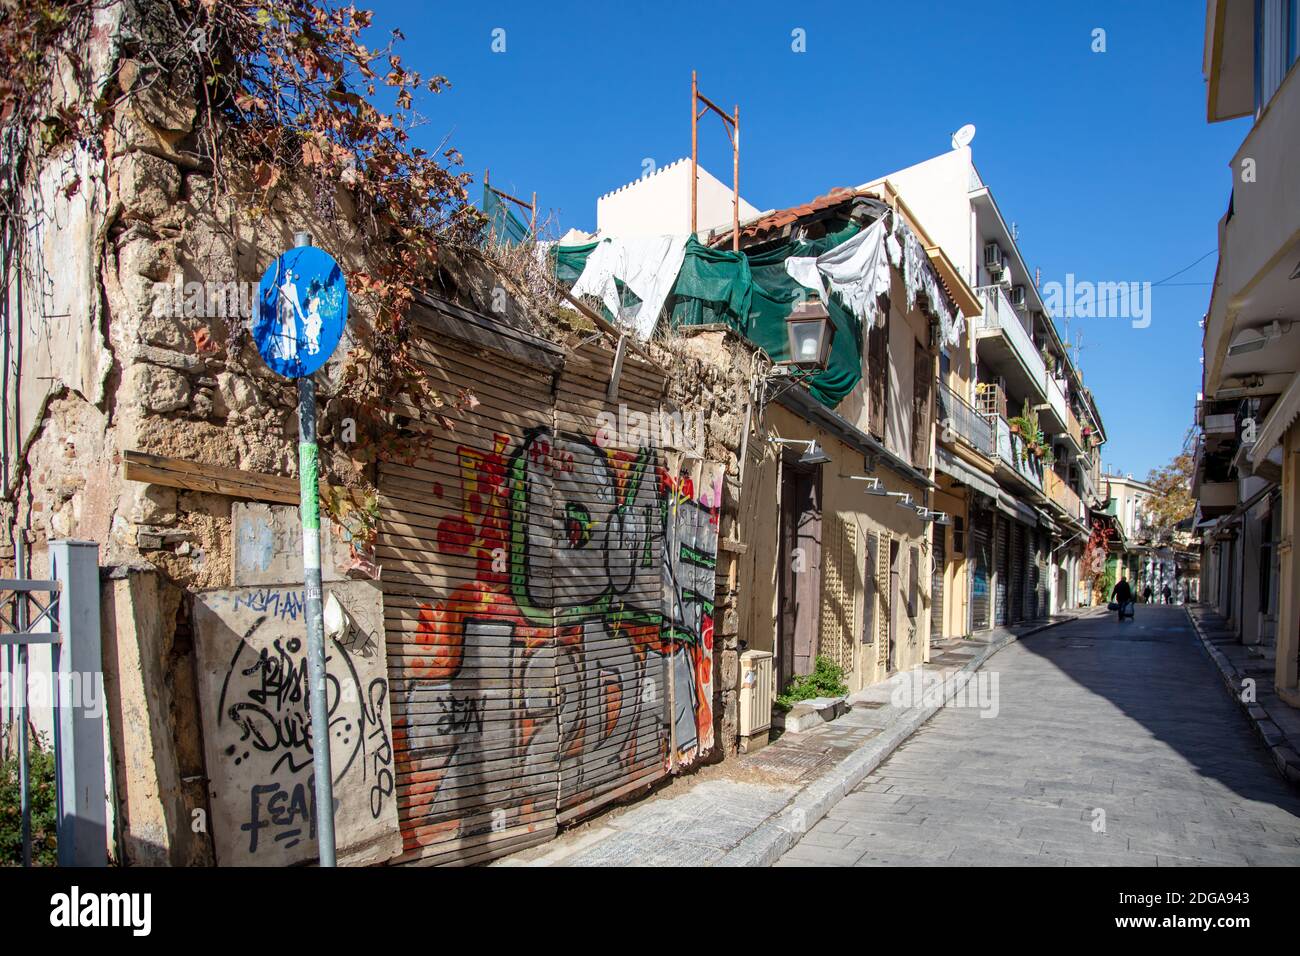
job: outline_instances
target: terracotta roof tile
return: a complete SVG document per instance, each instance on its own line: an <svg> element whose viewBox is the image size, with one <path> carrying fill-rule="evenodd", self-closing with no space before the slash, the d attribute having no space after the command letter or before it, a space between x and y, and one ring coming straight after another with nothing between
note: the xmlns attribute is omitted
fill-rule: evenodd
<svg viewBox="0 0 1300 956"><path fill-rule="evenodd" d="M824 195L816 198L807 203L772 212L740 226L740 235L742 246L764 238L789 226L830 209L846 204L859 197L878 199L882 198L874 192L843 187L836 187ZM731 242L731 228L720 227L711 234L709 245L721 248L725 247Z"/></svg>

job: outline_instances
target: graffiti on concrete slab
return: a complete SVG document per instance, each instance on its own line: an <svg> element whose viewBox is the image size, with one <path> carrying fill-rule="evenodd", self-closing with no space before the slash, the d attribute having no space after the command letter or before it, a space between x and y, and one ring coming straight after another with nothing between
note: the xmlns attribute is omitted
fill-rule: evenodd
<svg viewBox="0 0 1300 956"><path fill-rule="evenodd" d="M212 834L218 862L224 865L286 865L316 858L315 805L310 701L305 644L305 604L301 586L268 585L198 593L195 607L196 647L200 670L200 697L212 812ZM326 586L329 596L345 609L352 630L364 636L326 642L326 679L338 857L341 863L355 864L384 861L399 852L394 756L386 656L382 634L382 604L375 586L362 582L341 582Z"/></svg>

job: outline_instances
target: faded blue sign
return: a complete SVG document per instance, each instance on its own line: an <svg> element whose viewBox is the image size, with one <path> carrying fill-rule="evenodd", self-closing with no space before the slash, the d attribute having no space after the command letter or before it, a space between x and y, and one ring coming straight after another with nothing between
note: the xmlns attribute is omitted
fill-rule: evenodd
<svg viewBox="0 0 1300 956"><path fill-rule="evenodd" d="M343 272L331 255L315 247L305 246L289 250L279 256L264 273L259 286L258 306L253 331L258 350L268 367L278 374L288 378L305 377L320 369L330 357L340 340L348 312L348 296Z"/></svg>

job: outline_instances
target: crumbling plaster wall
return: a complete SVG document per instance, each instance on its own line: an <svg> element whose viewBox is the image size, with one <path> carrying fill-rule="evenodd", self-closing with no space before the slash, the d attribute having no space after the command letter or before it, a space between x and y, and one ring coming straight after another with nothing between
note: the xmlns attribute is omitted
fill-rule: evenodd
<svg viewBox="0 0 1300 956"><path fill-rule="evenodd" d="M92 89L79 89L75 70L60 73L54 103L89 97L107 109L102 143L70 143L48 148L33 136L30 182L24 196L32 220L21 260L11 262L11 338L4 386L11 441L2 557L11 575L16 555L10 529L25 534L32 576L47 576L49 540L76 537L99 543L99 561L113 576L103 584L105 685L123 863L210 863L212 848L202 834L191 837L191 812L207 809L186 591L231 586L231 499L125 480L122 452L132 450L289 477L297 475L296 388L266 370L247 330L246 315L263 269L304 229L349 270L362 264L362 249L348 197L310 194L289 178L268 193L250 187L238 200L214 189L213 174L193 149L199 112L190 91L121 58L119 42L136 4L114 2L95 14L102 21L89 37ZM338 483L353 484L368 474L338 441L338 363L351 343L346 341L318 380L322 472Z"/></svg>
<svg viewBox="0 0 1300 956"><path fill-rule="evenodd" d="M706 459L724 464L724 493L719 525L715 632L715 737L719 745L719 757L731 756L737 751L739 732L739 659L742 621L747 601L764 600L764 595L742 591L739 580L742 555L747 548L748 529L738 521L742 499L741 456L744 450L753 349L733 333L719 329L685 331L657 341L652 347L654 356L668 371L670 409L682 412L685 420L699 414L703 424L703 448L698 450Z"/></svg>

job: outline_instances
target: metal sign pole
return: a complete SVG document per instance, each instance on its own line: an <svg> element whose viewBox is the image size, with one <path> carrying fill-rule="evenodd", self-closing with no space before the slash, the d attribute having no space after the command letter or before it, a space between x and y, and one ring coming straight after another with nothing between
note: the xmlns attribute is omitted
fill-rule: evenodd
<svg viewBox="0 0 1300 956"><path fill-rule="evenodd" d="M298 378L299 471L307 634L307 658L309 675L313 765L316 805L316 821L320 867L335 867L334 803L332 785L323 619L319 502L319 467L316 428L316 397L314 380L310 374ZM313 237L306 233L296 233L295 246L311 246Z"/></svg>

